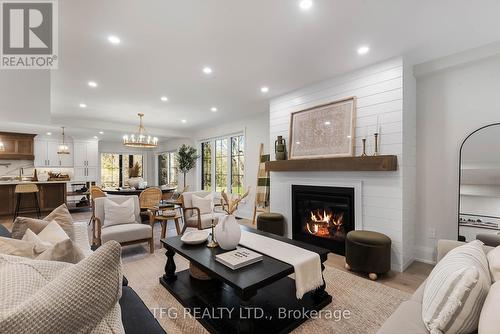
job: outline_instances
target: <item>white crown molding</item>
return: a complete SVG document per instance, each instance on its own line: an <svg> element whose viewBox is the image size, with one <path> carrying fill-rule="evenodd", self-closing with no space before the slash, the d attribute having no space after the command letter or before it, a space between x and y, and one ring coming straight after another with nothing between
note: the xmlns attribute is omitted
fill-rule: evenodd
<svg viewBox="0 0 500 334"><path fill-rule="evenodd" d="M430 61L415 65L413 71L415 77L421 77L449 69L455 67L478 61L495 56L500 55L500 42L496 42L468 50Z"/></svg>

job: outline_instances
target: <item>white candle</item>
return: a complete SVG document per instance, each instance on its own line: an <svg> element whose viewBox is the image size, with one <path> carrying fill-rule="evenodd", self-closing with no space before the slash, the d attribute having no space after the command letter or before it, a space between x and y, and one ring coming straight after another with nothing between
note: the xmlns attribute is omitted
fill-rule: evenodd
<svg viewBox="0 0 500 334"><path fill-rule="evenodd" d="M381 125L383 121L383 117L382 115L378 115L377 118L377 124L376 131L380 136L381 132Z"/></svg>

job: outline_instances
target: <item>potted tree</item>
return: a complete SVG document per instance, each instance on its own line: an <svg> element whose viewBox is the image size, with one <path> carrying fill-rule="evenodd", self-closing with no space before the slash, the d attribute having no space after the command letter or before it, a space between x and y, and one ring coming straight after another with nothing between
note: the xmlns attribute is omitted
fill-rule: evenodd
<svg viewBox="0 0 500 334"><path fill-rule="evenodd" d="M196 164L196 160L197 160L199 156L197 152L196 148L192 147L193 146L183 144L179 149L176 154L176 158L178 169L183 173L183 177L184 189L186 186L186 175L190 170L194 168Z"/></svg>

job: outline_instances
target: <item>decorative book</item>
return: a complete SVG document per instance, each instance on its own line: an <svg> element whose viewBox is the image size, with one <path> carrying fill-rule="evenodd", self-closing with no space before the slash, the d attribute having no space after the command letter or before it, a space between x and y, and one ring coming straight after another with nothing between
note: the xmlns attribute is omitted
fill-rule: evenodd
<svg viewBox="0 0 500 334"><path fill-rule="evenodd" d="M224 253L216 255L216 261L221 263L234 270L244 267L257 262L261 261L263 258L262 254L260 254L245 248L238 248L235 250Z"/></svg>

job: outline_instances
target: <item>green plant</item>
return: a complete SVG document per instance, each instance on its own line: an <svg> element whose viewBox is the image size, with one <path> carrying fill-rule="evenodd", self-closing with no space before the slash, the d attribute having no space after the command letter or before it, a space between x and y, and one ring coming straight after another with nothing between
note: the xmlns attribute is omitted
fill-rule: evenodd
<svg viewBox="0 0 500 334"><path fill-rule="evenodd" d="M197 159L199 158L196 148L192 147L193 146L183 144L179 149L175 156L176 158L178 169L183 173L184 187L186 187L186 175L189 171L195 167Z"/></svg>

